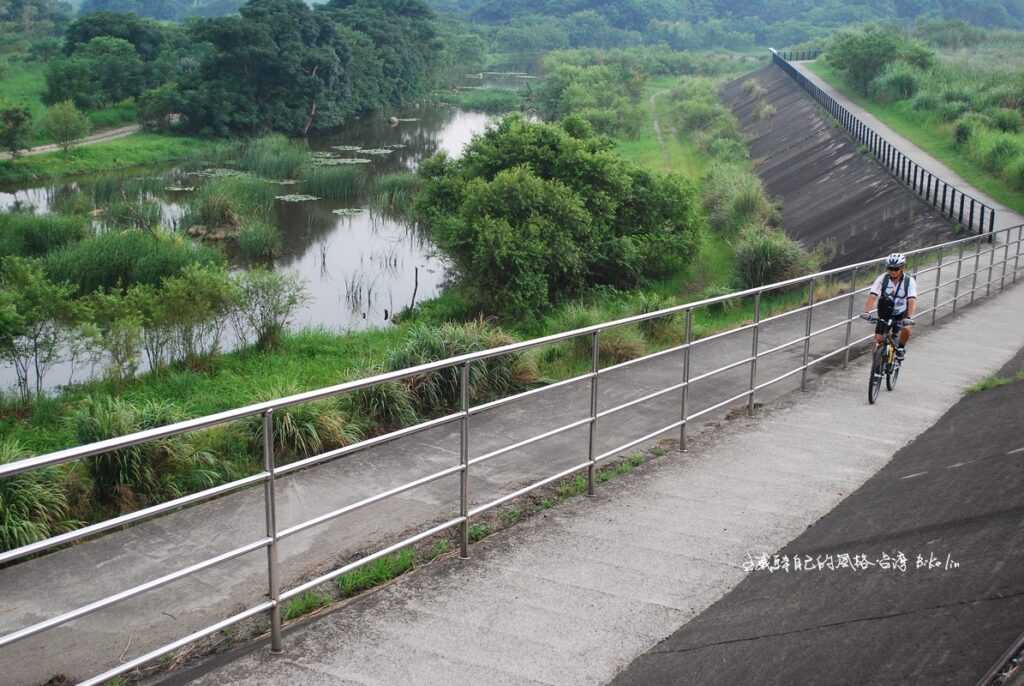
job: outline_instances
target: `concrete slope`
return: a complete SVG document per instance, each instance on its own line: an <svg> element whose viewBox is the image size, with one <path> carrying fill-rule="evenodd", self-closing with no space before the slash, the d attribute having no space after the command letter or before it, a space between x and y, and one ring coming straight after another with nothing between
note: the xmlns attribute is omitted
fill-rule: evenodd
<svg viewBox="0 0 1024 686"><path fill-rule="evenodd" d="M721 97L740 120L756 170L770 195L782 201L785 232L806 247L827 246L833 250L832 266L863 260L877 255L950 240L953 236L950 222L893 177L869 155L860 153L854 141L779 67L771 65L726 85ZM764 97L750 97L743 85L752 78L765 92ZM762 100L775 108L774 116L758 119L756 105Z"/></svg>
<svg viewBox="0 0 1024 686"><path fill-rule="evenodd" d="M833 87L811 71L806 64L797 62L793 65L803 74L839 102L890 143L925 169L985 203L996 210L996 230L1024 224L1024 216L1000 203L972 186L948 167L905 138L901 136L858 105L852 102Z"/></svg>
<svg viewBox="0 0 1024 686"><path fill-rule="evenodd" d="M781 402L753 419L741 419L719 428L685 455L659 459L624 483L613 496L580 500L473 546L469 561L453 559L429 567L292 631L284 655L273 658L264 647L202 673L179 676L198 684L517 684L597 684L606 682L633 659L713 603L746 575L741 568L747 554L776 551L836 506L887 463L895 452L932 424L960 398L964 386L999 369L1024 343L1024 319L1005 316L1024 307L1024 288L1015 288L916 340L898 389L870 407L865 401L865 361L823 377L811 393Z"/></svg>
<svg viewBox="0 0 1024 686"><path fill-rule="evenodd" d="M756 684L775 685L824 683L854 686L901 684L975 684L1019 635L1024 623L1024 436L1024 385L1022 381L965 397L932 427L899 452L883 470L780 552L790 560L863 554L869 562L906 555L907 569L870 567L857 569L755 571L717 603L629 666L613 683L658 686L685 683L708 685ZM1011 378L1024 368L1024 350L999 375Z"/></svg>

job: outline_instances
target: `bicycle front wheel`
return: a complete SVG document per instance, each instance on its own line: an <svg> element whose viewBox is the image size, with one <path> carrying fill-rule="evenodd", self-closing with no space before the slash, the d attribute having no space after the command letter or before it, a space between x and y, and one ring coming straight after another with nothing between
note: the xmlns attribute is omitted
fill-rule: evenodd
<svg viewBox="0 0 1024 686"><path fill-rule="evenodd" d="M885 377L887 390L892 391L896 387L901 365L898 361L888 366Z"/></svg>
<svg viewBox="0 0 1024 686"><path fill-rule="evenodd" d="M880 391L883 375L884 377L886 345L884 344L877 346L873 354L871 370L869 379L868 394L869 404L874 404Z"/></svg>

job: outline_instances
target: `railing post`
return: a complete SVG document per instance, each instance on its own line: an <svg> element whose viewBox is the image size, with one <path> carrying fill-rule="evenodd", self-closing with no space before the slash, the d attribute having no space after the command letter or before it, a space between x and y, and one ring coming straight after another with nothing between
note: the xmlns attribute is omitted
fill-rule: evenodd
<svg viewBox="0 0 1024 686"><path fill-rule="evenodd" d="M960 196L958 223L962 227L963 225L965 198L965 196L961 191Z"/></svg>
<svg viewBox="0 0 1024 686"><path fill-rule="evenodd" d="M1016 283L1022 245L1022 238L1024 238L1024 226L1018 227L1018 236L1016 244L1017 248L1016 252L1015 259L1012 283Z"/></svg>
<svg viewBox="0 0 1024 686"><path fill-rule="evenodd" d="M935 294L932 311L932 326L936 323L938 305L941 286L941 278L943 262L943 249L939 248L939 257L935 281Z"/></svg>
<svg viewBox="0 0 1024 686"><path fill-rule="evenodd" d="M975 207L976 201L972 197L970 204L969 216L968 221L968 227L969 229L973 228L974 224ZM978 234L983 232L979 229Z"/></svg>
<svg viewBox="0 0 1024 686"><path fill-rule="evenodd" d="M755 294L754 307L754 327L752 331L752 346L748 403L748 414L753 416L754 410L754 395L757 378L757 364L759 344L760 310L761 312L761 291Z"/></svg>
<svg viewBox="0 0 1024 686"><path fill-rule="evenodd" d="M684 342L683 371L683 384L681 396L681 419L679 451L684 453L686 450L687 406L690 372L690 364L692 340L692 329L693 309L687 309L684 327Z"/></svg>
<svg viewBox="0 0 1024 686"><path fill-rule="evenodd" d="M857 289L857 268L854 268L852 272L850 292L848 300L848 314L845 334L843 367L845 370L848 366L850 354L850 342L852 331L853 316L855 301L855 293Z"/></svg>
<svg viewBox="0 0 1024 686"><path fill-rule="evenodd" d="M1005 291L1005 279L1008 266L1009 258L1010 241L1009 239L1010 231L1006 231L1004 256L1002 273L1000 283L1000 292Z"/></svg>
<svg viewBox="0 0 1024 686"><path fill-rule="evenodd" d="M954 296L952 306L952 314L955 315L958 303L958 297L960 289L963 259L964 249L964 244L960 242L958 254L956 278L954 288Z"/></svg>
<svg viewBox="0 0 1024 686"><path fill-rule="evenodd" d="M460 422L460 463L462 467L460 474L460 516L464 518L460 526L460 559L469 559L469 496L468 492L469 480L469 385L469 362L460 365L460 407L462 415Z"/></svg>
<svg viewBox="0 0 1024 686"><path fill-rule="evenodd" d="M276 522L274 437L273 410L267 410L263 416L263 444L264 470L269 474L264 484L266 535L271 541L267 549L268 577L268 593L270 600L274 603L270 610L271 638L271 654L279 654L283 651L281 631L280 586L278 563L277 530Z"/></svg>
<svg viewBox="0 0 1024 686"><path fill-rule="evenodd" d="M995 245L990 243L990 261L986 283L986 297L991 296L991 286L993 278L994 266L994 262L996 249Z"/></svg>
<svg viewBox="0 0 1024 686"><path fill-rule="evenodd" d="M948 189L948 184L945 182L943 182L943 190L941 203L940 208L940 213L945 214L946 205Z"/></svg>
<svg viewBox="0 0 1024 686"><path fill-rule="evenodd" d="M917 187L918 183L918 179L919 169L915 163L913 166L912 181L911 186L914 191L919 192Z"/></svg>
<svg viewBox="0 0 1024 686"><path fill-rule="evenodd" d="M590 419L588 443L587 496L593 496L595 492L595 448L598 407L598 373L600 368L599 361L599 331L595 331L592 335L592 352L590 413Z"/></svg>
<svg viewBox="0 0 1024 686"><path fill-rule="evenodd" d="M812 316L815 297L814 290L816 281L812 278L809 282L807 303L808 305L806 321L806 330L804 344L801 381L801 391L806 391L806 386L808 370L808 363L811 341L810 337L812 329Z"/></svg>
<svg viewBox="0 0 1024 686"><path fill-rule="evenodd" d="M976 240L976 252L972 278L971 294L969 304L973 304L975 297L975 292L977 288L977 283L978 271L980 264L980 251L982 240L981 242L980 238Z"/></svg>

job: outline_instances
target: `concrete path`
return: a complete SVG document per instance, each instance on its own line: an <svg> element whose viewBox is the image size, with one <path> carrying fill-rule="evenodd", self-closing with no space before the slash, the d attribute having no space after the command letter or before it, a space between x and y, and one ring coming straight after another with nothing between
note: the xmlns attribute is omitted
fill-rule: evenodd
<svg viewBox="0 0 1024 686"><path fill-rule="evenodd" d="M264 536L263 490L251 488L1 570L4 610L0 615L0 634L5 634L224 553ZM0 671L15 684L33 684L60 672L79 678L93 675L263 601L266 587L266 557L260 550L0 650ZM278 480L278 528L284 528L457 464L458 426L449 425L411 436ZM458 478L447 477L282 541L280 548L283 590L352 558L400 541L403 535L452 518L457 512ZM581 419L589 414L589 383L566 385L472 418L470 456L477 456ZM470 498L473 505L482 504L584 461L586 454L586 430L584 426L481 464L470 469ZM601 377L599 409L606 409L664 388L681 379L682 358L677 353L623 368ZM596 439L598 454L666 427L679 418L680 398L672 393L599 421ZM727 372L693 382L688 400L691 413L713 406L749 388L749 367L743 364ZM750 330L696 345L691 360L691 378L750 355ZM804 335L805 314L788 315L763 324L759 344L761 352L793 341ZM759 359L758 383L774 379L800 365L803 344L797 344ZM822 329L847 317L847 298L816 308L812 328ZM842 345L845 326L812 339L811 360ZM765 403L799 386L799 373L759 393L757 400ZM855 338L867 334L870 327L859 321L852 325ZM710 479L702 488L712 494L719 487ZM811 379L824 372L824 364L812 368ZM858 402L865 396L861 389L852 396ZM960 304L966 306L967 279ZM704 417L714 421L724 410ZM979 283L988 277L984 265ZM932 282L921 279L922 290Z"/></svg>
<svg viewBox="0 0 1024 686"><path fill-rule="evenodd" d="M916 339L898 388L872 407L865 402L865 360L822 377L812 392L786 399L754 418L728 422L685 455L658 459L618 486L614 495L579 500L473 546L469 561L453 559L430 566L289 632L284 656L271 657L264 647L224 664L171 680L204 684L344 685L359 684L597 684L606 682L633 659L698 614L745 577L742 565L748 553L775 552L835 507L885 465L896 451L930 426L959 399L965 386L999 369L1024 343L1024 318L1006 315L1024 310L1024 288L1017 287Z"/></svg>
<svg viewBox="0 0 1024 686"><path fill-rule="evenodd" d="M1024 385L1024 380L964 397L934 425L898 453L888 465L840 505L780 551L783 558L804 560L863 554L873 567L853 569L756 571L705 612L632 663L615 681L616 685L668 686L678 684L725 685L742 684L778 685L827 683L836 686L878 686L896 684L973 685L996 664L1024 627ZM907 557L907 568L885 570L874 564L885 555L897 560L900 552ZM1024 366L1024 350L998 376L1012 379Z"/></svg>
<svg viewBox="0 0 1024 686"><path fill-rule="evenodd" d="M76 142L73 147L97 144L133 135L141 130L141 125L131 125L97 132ZM55 152L62 148L56 144L49 144L38 146L19 152L19 157L29 156ZM0 160L12 159L9 153L0 153Z"/></svg>
<svg viewBox="0 0 1024 686"><path fill-rule="evenodd" d="M985 203L996 210L996 230L1024 224L1024 216L1012 210L975 188L945 165L905 138L901 136L864 109L849 99L808 68L808 62L792 62L795 68L839 102L904 154L909 157L920 166L966 193Z"/></svg>

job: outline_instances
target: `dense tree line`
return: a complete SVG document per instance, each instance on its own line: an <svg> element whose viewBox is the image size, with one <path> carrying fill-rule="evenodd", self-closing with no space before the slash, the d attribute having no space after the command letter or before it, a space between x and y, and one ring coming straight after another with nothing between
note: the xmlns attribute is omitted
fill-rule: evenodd
<svg viewBox="0 0 1024 686"><path fill-rule="evenodd" d="M249 134L271 131L300 134L336 126L355 113L399 104L423 94L432 86L436 71L473 48L472 41L448 41L457 48L448 50L436 32L433 12L420 0L333 0L314 9L300 0L252 0L240 8L237 16L196 19L184 25L159 23L127 13L99 12L80 17L67 28L62 56L48 63L46 100L49 104L71 99L81 108L94 109L137 98L142 121L156 127L176 126L187 131L216 135Z"/></svg>
<svg viewBox="0 0 1024 686"><path fill-rule="evenodd" d="M922 17L957 19L981 26L1024 27L1024 2L1017 0L812 0L684 0L680 2L654 0L430 0L438 10L456 13L490 27L490 37L498 49L510 52L536 51L572 47L616 47L663 42L677 49L736 47L772 44L784 47L821 37L839 26L884 20L909 21Z"/></svg>
<svg viewBox="0 0 1024 686"><path fill-rule="evenodd" d="M180 21L190 17L218 17L236 13L244 0L204 0L200 1L188 0L85 0L78 11L82 16L98 12L108 12L131 13L139 16L168 21Z"/></svg>

